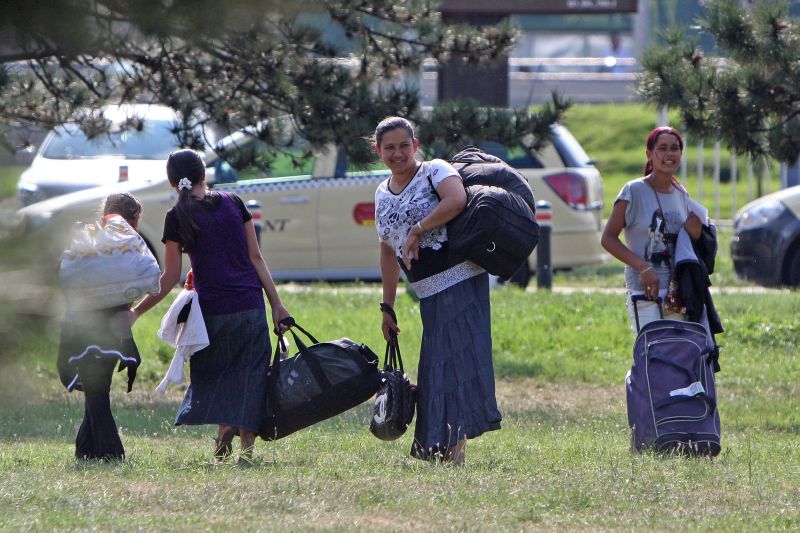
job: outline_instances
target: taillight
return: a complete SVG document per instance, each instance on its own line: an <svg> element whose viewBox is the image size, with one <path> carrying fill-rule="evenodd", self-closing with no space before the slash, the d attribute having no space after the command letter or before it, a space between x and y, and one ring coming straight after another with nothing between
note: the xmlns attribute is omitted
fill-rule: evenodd
<svg viewBox="0 0 800 533"><path fill-rule="evenodd" d="M353 218L357 225L374 225L375 221L375 204L371 202L369 203L360 203L355 206L353 210Z"/></svg>
<svg viewBox="0 0 800 533"><path fill-rule="evenodd" d="M584 210L589 207L588 188L586 180L582 175L578 174L565 172L546 176L543 179L566 204L573 209Z"/></svg>

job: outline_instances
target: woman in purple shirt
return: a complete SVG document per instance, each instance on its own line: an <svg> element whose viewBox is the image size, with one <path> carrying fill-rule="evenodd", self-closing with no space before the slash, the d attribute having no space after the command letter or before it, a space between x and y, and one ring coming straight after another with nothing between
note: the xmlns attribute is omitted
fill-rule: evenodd
<svg viewBox="0 0 800 533"><path fill-rule="evenodd" d="M194 354L190 361L190 383L176 419L176 425L218 424L214 455L220 460L231 453L233 436L239 434L243 457L250 458L263 413L266 394L266 379L271 348L263 298L264 292L272 310L272 319L276 328L286 328L279 323L290 315L281 301L258 244L252 218L239 197L229 193L208 191L205 182L205 165L200 155L192 150L178 150L171 154L167 163L167 172L170 183L178 192L178 203L166 213L163 239L166 249L164 270L161 277L161 292L156 295L149 295L132 310L134 320L161 301L179 281L182 268L182 252L188 253L191 263L194 286L198 296L211 346Z"/></svg>

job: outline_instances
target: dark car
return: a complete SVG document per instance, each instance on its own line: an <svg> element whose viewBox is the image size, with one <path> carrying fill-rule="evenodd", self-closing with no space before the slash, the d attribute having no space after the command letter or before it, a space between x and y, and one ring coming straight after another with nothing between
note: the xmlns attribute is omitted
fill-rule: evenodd
<svg viewBox="0 0 800 533"><path fill-rule="evenodd" d="M760 198L744 206L738 213L734 222L734 233L731 245L731 251L734 267L738 276L765 286L800 286L800 186L795 186Z"/></svg>

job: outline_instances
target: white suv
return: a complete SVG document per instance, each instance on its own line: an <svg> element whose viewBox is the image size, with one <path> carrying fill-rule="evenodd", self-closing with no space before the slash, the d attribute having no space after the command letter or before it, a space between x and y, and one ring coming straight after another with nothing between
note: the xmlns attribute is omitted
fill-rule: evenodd
<svg viewBox="0 0 800 533"><path fill-rule="evenodd" d="M216 146L226 154L225 159L209 158L208 179L214 189L235 192L248 204L260 229L260 239L273 276L277 279L309 280L380 279L378 240L374 226L374 193L378 184L388 176L388 170L349 170L343 153L334 149L319 153L301 169L296 168L285 158L271 161L268 169L263 168L264 159L256 139L233 135ZM553 142L540 152L508 151L497 145L485 147L515 165L530 182L536 199L549 201L552 206L552 267L558 269L603 262L607 257L600 246L600 236L603 189L600 174L578 143L564 127L554 126ZM31 205L21 211L31 232L55 235L78 219L91 219L101 200L112 190L129 190L144 203L144 213L138 229L161 262L163 250L160 241L162 236L164 215L177 197L163 177L149 183L134 180L66 195ZM535 268L535 251L528 266L514 281L524 285ZM59 253L65 244L63 236L52 241L52 253ZM47 226L48 232L35 231Z"/></svg>

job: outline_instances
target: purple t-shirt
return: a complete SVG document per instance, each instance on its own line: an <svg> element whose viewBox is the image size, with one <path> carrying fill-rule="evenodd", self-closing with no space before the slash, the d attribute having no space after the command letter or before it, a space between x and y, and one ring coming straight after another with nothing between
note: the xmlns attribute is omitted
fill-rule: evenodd
<svg viewBox="0 0 800 533"><path fill-rule="evenodd" d="M218 315L265 307L261 284L256 271L249 257L244 224L252 218L240 198L232 193L211 193L216 197L212 200L195 200L192 211L197 228L195 247L189 254L194 277L195 288L199 296L199 302L204 315ZM166 214L162 243L168 240L183 244L178 230L179 226L176 208L172 207Z"/></svg>

